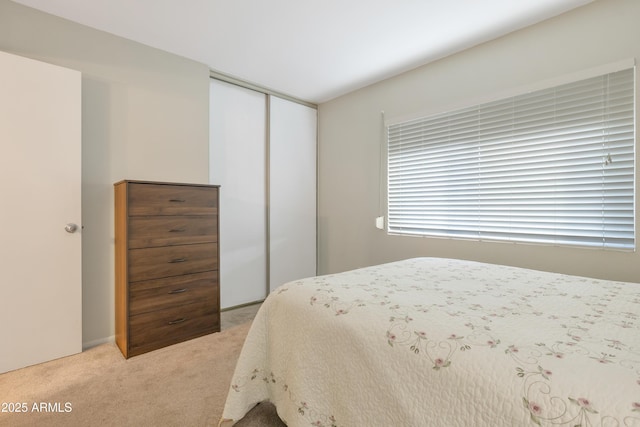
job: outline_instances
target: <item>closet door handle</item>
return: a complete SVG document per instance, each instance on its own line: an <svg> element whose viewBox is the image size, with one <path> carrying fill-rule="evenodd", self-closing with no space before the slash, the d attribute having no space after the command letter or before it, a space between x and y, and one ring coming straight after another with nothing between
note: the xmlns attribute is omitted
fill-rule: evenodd
<svg viewBox="0 0 640 427"><path fill-rule="evenodd" d="M168 262L170 263L180 263L185 262L188 260L185 258L175 258L177 259L173 259Z"/></svg>
<svg viewBox="0 0 640 427"><path fill-rule="evenodd" d="M168 293L170 294L178 294L186 292L189 289L187 288L180 288L182 289L178 289L172 290Z"/></svg>
<svg viewBox="0 0 640 427"><path fill-rule="evenodd" d="M183 203L187 201L184 199L169 199L169 202L174 203Z"/></svg>
<svg viewBox="0 0 640 427"><path fill-rule="evenodd" d="M173 325L181 323L187 320L187 318L181 318L171 321L168 322L168 325Z"/></svg>
<svg viewBox="0 0 640 427"><path fill-rule="evenodd" d="M184 232L187 230L184 228L179 228L175 229L170 229L169 232L171 233L175 233Z"/></svg>

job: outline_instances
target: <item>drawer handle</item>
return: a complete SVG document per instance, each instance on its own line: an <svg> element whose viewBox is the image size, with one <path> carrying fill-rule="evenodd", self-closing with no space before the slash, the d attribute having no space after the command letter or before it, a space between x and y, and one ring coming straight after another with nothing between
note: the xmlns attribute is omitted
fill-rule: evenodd
<svg viewBox="0 0 640 427"><path fill-rule="evenodd" d="M184 199L170 199L169 202L176 203L183 203L187 201Z"/></svg>
<svg viewBox="0 0 640 427"><path fill-rule="evenodd" d="M170 229L169 232L172 233L184 232L187 230L184 228L180 228L178 229Z"/></svg>
<svg viewBox="0 0 640 427"><path fill-rule="evenodd" d="M178 289L172 290L168 293L170 294L178 294L186 292L189 289L187 288L180 288L182 289Z"/></svg>
<svg viewBox="0 0 640 427"><path fill-rule="evenodd" d="M177 259L173 259L168 262L170 263L180 263L185 262L188 260L185 258L175 258Z"/></svg>
<svg viewBox="0 0 640 427"><path fill-rule="evenodd" d="M173 325L181 323L186 321L188 319L186 318L181 318L171 321L168 322L168 325Z"/></svg>

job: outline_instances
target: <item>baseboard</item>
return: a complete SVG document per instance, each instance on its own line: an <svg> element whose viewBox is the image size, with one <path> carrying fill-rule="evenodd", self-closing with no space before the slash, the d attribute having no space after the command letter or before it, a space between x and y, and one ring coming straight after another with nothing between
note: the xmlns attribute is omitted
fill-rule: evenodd
<svg viewBox="0 0 640 427"><path fill-rule="evenodd" d="M115 342L115 335L87 342L83 342L82 348L84 352L85 351L91 348L96 347L103 344Z"/></svg>
<svg viewBox="0 0 640 427"><path fill-rule="evenodd" d="M257 304L264 302L264 300L258 300L256 301L250 302L242 304L229 307L225 307L220 309L221 312L223 312L236 309L245 307Z"/></svg>

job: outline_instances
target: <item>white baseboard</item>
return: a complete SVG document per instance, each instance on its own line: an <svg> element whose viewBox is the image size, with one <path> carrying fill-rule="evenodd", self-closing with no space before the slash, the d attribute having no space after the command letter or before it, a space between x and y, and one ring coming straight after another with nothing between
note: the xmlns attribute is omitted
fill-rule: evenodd
<svg viewBox="0 0 640 427"><path fill-rule="evenodd" d="M97 346L108 343L112 343L115 342L115 335L87 342L83 342L82 348L83 350L84 351Z"/></svg>

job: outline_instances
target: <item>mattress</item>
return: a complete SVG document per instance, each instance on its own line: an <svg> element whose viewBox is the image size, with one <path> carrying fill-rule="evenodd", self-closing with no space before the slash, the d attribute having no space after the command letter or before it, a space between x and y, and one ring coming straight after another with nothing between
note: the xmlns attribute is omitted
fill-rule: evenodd
<svg viewBox="0 0 640 427"><path fill-rule="evenodd" d="M270 294L256 315L236 366L220 425L232 425L259 402L270 401L276 406L280 418L289 426L310 426L640 426L640 283L607 281L461 260L434 258L415 258L336 274L308 278L284 284Z"/></svg>

